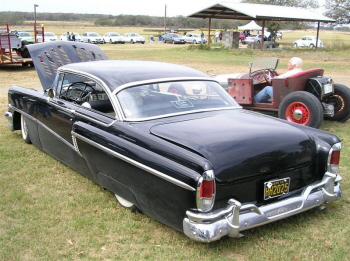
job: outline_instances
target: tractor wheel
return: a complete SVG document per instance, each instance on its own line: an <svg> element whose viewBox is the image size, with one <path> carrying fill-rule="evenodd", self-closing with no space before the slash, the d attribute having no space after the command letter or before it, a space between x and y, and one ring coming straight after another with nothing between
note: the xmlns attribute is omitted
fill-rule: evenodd
<svg viewBox="0 0 350 261"><path fill-rule="evenodd" d="M302 91L297 91L299 92L294 92L287 95L282 101L279 108L278 114L279 118L303 125L312 127L319 128L323 120L323 108L319 100L312 94L308 92Z"/></svg>
<svg viewBox="0 0 350 261"><path fill-rule="evenodd" d="M20 51L22 58L29 58L31 57L29 52L27 48L27 44L28 46L29 44L28 42L24 40L23 42L22 40L22 46L20 50Z"/></svg>
<svg viewBox="0 0 350 261"><path fill-rule="evenodd" d="M168 92L181 95L185 95L186 94L186 90L185 89L182 85L174 83L170 85L168 89Z"/></svg>
<svg viewBox="0 0 350 261"><path fill-rule="evenodd" d="M335 84L334 87L334 95L330 97L325 101L324 102L326 103L334 106L334 115L333 117L329 117L325 118L328 120L335 121L344 122L350 118L350 90L347 86L340 84Z"/></svg>

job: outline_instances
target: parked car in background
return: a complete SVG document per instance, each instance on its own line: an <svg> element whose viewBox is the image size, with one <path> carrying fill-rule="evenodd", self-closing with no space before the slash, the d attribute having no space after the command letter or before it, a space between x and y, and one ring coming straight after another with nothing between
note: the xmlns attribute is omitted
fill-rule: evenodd
<svg viewBox="0 0 350 261"><path fill-rule="evenodd" d="M145 42L145 38L137 33L127 33L123 35L125 42L126 43L133 43L131 44L139 43L144 44Z"/></svg>
<svg viewBox="0 0 350 261"><path fill-rule="evenodd" d="M17 34L18 38L20 38L22 42L25 41L29 43L29 44L33 44L35 41L34 37L28 32L19 31Z"/></svg>
<svg viewBox="0 0 350 261"><path fill-rule="evenodd" d="M51 32L44 32L44 42L47 42L54 41L58 40L58 37L56 36L57 35ZM38 42L42 42L43 41L42 39L42 35L40 34L37 35L37 40Z"/></svg>
<svg viewBox="0 0 350 261"><path fill-rule="evenodd" d="M103 39L98 33L94 32L84 32L86 33L81 34L83 41L83 42L87 43L96 44L102 44L104 43Z"/></svg>
<svg viewBox="0 0 350 261"><path fill-rule="evenodd" d="M167 33L162 36L163 40L164 43L181 44L185 44L186 42L184 38L180 35L175 33Z"/></svg>
<svg viewBox="0 0 350 261"><path fill-rule="evenodd" d="M183 36L183 40L184 39L186 43L191 43L195 44L206 43L206 39L204 38L202 39L200 35L201 34L197 34L187 33L187 34Z"/></svg>
<svg viewBox="0 0 350 261"><path fill-rule="evenodd" d="M73 33L75 37L75 41L78 42L82 42L83 40L81 36L81 35L76 32L73 32ZM60 40L67 41L67 32L65 32L60 36Z"/></svg>
<svg viewBox="0 0 350 261"><path fill-rule="evenodd" d="M317 42L317 37L315 36L305 36L300 39L293 42L293 47L297 48L298 47L309 47L311 48L316 47L316 41L317 43L317 47L321 48L325 46L324 45L323 43L319 38Z"/></svg>
<svg viewBox="0 0 350 261"><path fill-rule="evenodd" d="M119 43L124 44L125 42L124 37L118 33L114 32L108 32L103 35L103 39L104 43L109 43L114 44Z"/></svg>
<svg viewBox="0 0 350 261"><path fill-rule="evenodd" d="M261 41L261 39L262 35L260 34L253 34L247 37L243 40L242 39L242 43L247 44L257 42L255 43L260 43ZM268 39L265 35L264 40L265 41L269 40Z"/></svg>
<svg viewBox="0 0 350 261"><path fill-rule="evenodd" d="M243 109L216 81L203 72L185 66L161 62L120 60L110 60L96 45L71 42L50 43L27 45L44 90L13 86L8 90L8 110L6 114L9 131L22 130L22 139L54 157L112 193L123 207L143 213L183 233L191 239L203 243L212 242L226 236L239 238L242 231L283 219L314 208L321 208L341 197L341 177L338 173L341 141L336 135ZM70 59L59 59L58 54L63 55ZM72 196L81 196L73 191ZM329 221L330 226L337 220Z"/></svg>

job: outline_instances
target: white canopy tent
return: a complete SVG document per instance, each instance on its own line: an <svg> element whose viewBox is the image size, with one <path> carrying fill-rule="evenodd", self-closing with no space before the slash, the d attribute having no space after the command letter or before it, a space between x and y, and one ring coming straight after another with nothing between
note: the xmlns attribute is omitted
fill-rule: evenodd
<svg viewBox="0 0 350 261"><path fill-rule="evenodd" d="M257 24L256 23L256 22L252 20L251 22L247 24L242 26L238 26L238 30L256 30L261 31L262 29L262 27Z"/></svg>

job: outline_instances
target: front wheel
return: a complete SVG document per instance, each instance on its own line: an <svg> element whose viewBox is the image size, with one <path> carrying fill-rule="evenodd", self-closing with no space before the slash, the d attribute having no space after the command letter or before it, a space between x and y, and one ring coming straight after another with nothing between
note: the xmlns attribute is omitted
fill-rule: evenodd
<svg viewBox="0 0 350 261"><path fill-rule="evenodd" d="M278 114L279 118L303 125L312 127L319 128L323 120L323 108L319 100L312 94L308 92L302 91L297 91L299 92L294 92L287 95L282 101L279 107Z"/></svg>
<svg viewBox="0 0 350 261"><path fill-rule="evenodd" d="M293 45L294 48L297 48L298 46L297 42L296 44L295 42Z"/></svg>
<svg viewBox="0 0 350 261"><path fill-rule="evenodd" d="M335 121L344 122L350 118L350 90L347 86L340 84L335 84L334 87L334 95L331 96L324 101L326 103L334 106L334 116L329 118L325 118L328 120Z"/></svg>
<svg viewBox="0 0 350 261"><path fill-rule="evenodd" d="M22 137L24 141L28 144L31 144L31 141L29 135L29 131L27 125L27 123L25 118L22 113L21 116L21 125Z"/></svg>

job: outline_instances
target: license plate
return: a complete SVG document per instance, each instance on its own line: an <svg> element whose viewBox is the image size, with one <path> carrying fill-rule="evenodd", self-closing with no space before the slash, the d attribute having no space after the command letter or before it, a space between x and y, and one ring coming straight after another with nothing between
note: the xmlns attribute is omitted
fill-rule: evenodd
<svg viewBox="0 0 350 261"><path fill-rule="evenodd" d="M285 178L276 180L269 181L264 183L264 200L270 199L273 198L289 193L290 182L290 178Z"/></svg>
<svg viewBox="0 0 350 261"><path fill-rule="evenodd" d="M324 87L324 94L327 94L333 92L333 85L331 84L326 84L322 87Z"/></svg>

